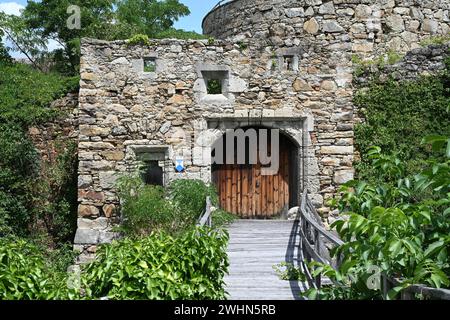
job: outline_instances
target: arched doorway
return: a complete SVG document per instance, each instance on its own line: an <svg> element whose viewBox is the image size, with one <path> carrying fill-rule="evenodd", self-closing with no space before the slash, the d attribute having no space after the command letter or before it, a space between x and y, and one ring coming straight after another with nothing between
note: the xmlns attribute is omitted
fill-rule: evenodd
<svg viewBox="0 0 450 320"><path fill-rule="evenodd" d="M280 131L277 139L278 147L274 147L274 140L269 129L261 127L246 127L239 130L245 134L245 139L234 138L234 155L229 155L231 149L227 145L227 135L225 134L214 144L212 157L217 160L218 150L223 150L223 162L213 163L212 168L212 179L218 191L220 205L222 209L246 219L267 219L285 216L290 207L298 206L299 159L299 148L292 139ZM273 166L261 158L260 151L267 154L273 161L278 154L278 168L268 174L267 169ZM239 157L239 146L241 142L245 142L245 157ZM267 141L267 150L261 150L261 144ZM249 138L256 133L256 139ZM268 133L263 135L264 130ZM252 156L252 152L257 154Z"/></svg>

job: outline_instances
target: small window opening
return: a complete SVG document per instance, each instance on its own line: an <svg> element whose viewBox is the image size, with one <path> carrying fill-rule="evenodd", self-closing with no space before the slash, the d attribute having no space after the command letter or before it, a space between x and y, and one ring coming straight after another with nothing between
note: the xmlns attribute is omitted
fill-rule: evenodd
<svg viewBox="0 0 450 320"><path fill-rule="evenodd" d="M163 168L159 166L159 161L147 161L149 162L145 162L141 168L141 176L145 184L149 185L162 186L163 186Z"/></svg>
<svg viewBox="0 0 450 320"><path fill-rule="evenodd" d="M156 72L156 59L154 58L144 58L144 72L145 72L149 73Z"/></svg>
<svg viewBox="0 0 450 320"><path fill-rule="evenodd" d="M290 55L286 55L285 57L284 55L284 61L283 59L284 66L284 70L288 70L290 71L294 70L294 56Z"/></svg>
<svg viewBox="0 0 450 320"><path fill-rule="evenodd" d="M208 79L207 82L207 94L214 95L218 94L222 94L223 92L222 80L216 79Z"/></svg>
<svg viewBox="0 0 450 320"><path fill-rule="evenodd" d="M220 95L227 96L228 92L229 76L229 72L225 70L206 70L201 72L204 80L205 90L205 94L208 95L218 96Z"/></svg>

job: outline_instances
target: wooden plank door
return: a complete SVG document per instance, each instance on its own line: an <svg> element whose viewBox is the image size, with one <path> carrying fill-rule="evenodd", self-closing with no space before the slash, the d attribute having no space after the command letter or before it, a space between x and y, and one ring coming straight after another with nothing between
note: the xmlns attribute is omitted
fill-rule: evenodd
<svg viewBox="0 0 450 320"><path fill-rule="evenodd" d="M277 174L273 175L262 175L263 166L259 163L255 165L239 165L235 164L219 165L214 168L213 174L213 178L218 190L220 203L221 208L227 211L247 219L264 219L273 217L279 215L288 209L290 192L289 187L289 149L287 145L281 143L280 148L280 166Z"/></svg>

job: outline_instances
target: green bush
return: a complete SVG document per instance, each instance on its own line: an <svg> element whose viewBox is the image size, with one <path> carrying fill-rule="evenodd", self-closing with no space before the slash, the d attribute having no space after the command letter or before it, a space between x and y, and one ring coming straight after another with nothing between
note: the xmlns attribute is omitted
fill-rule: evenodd
<svg viewBox="0 0 450 320"><path fill-rule="evenodd" d="M207 197L210 197L212 204L217 206L218 198L215 188L213 186L207 185L202 181L198 180L186 180L180 179L172 182L169 187L169 197L179 209L188 212L187 216L196 219L204 212L206 204Z"/></svg>
<svg viewBox="0 0 450 320"><path fill-rule="evenodd" d="M165 197L165 192L162 187L145 185L141 178L137 175L132 176L126 176L118 178L118 189L119 195L122 205L123 221L120 228L127 236L145 236L156 230L164 230L168 232L173 233L177 231L180 223L176 221L177 213L176 207L169 201Z"/></svg>
<svg viewBox="0 0 450 320"><path fill-rule="evenodd" d="M36 70L27 65L17 63L13 64L5 63L0 63L0 123L13 123L21 126L25 129L30 125L38 124L52 119L59 113L55 110L48 107L56 99L61 97L68 92L77 89L78 83L78 78L68 78L53 74L46 74Z"/></svg>
<svg viewBox="0 0 450 320"><path fill-rule="evenodd" d="M151 44L148 36L143 34L137 34L127 40L127 44L128 46L143 45L149 46Z"/></svg>
<svg viewBox="0 0 450 320"><path fill-rule="evenodd" d="M215 228L219 228L226 225L231 223L237 219L237 216L231 213L225 211L221 209L216 209L212 214L212 219L213 227Z"/></svg>
<svg viewBox="0 0 450 320"><path fill-rule="evenodd" d="M403 283L389 293L393 298L398 292L411 284L423 284L433 287L450 287L450 208L450 160L439 161L431 160L428 168L411 177L405 175L404 163L395 157L382 155L380 147L370 149L369 155L375 172L379 172L378 183L374 184L363 181L353 181L340 188L341 195L336 203L338 208L346 218L338 221L332 225L346 243L333 251L334 257L341 255L342 261L340 268L336 271L328 265L313 262L310 266L313 275L321 273L335 281L337 286L326 287L319 291L311 290L307 293L312 297L323 299L382 299L381 289L369 289L367 282L377 268L379 273L391 278L400 278ZM441 149L448 138L435 138L435 149ZM447 149L450 153L450 138Z"/></svg>
<svg viewBox="0 0 450 320"><path fill-rule="evenodd" d="M209 195L213 204L217 204L218 198L214 188L198 180L177 180L171 183L167 191L161 187L146 185L138 174L120 177L117 185L120 199L122 204L123 222L120 228L127 236L144 236L149 234L154 231L163 230L172 234L179 234L194 227L200 216L204 212L206 204L206 199ZM229 216L216 214L216 221L223 220L229 220Z"/></svg>
<svg viewBox="0 0 450 320"><path fill-rule="evenodd" d="M223 299L225 295L223 279L227 271L228 263L226 251L228 236L224 231L213 231L202 228L185 233L182 237L175 238L163 232L151 234L149 237L138 240L127 239L103 246L98 251L96 261L89 265L82 275L82 283L88 299L96 299L107 296L111 299L123 300L178 300Z"/></svg>
<svg viewBox="0 0 450 320"><path fill-rule="evenodd" d="M60 113L50 107L51 102L68 92L76 89L78 85L78 78L68 78L53 74L46 74L38 71L27 65L15 63L8 63L0 62L0 234L9 234L28 237L37 232L36 228L47 228L50 236L57 242L64 242L72 240L73 236L76 208L76 147L68 145L61 147L61 155L55 163L47 163L42 161L27 133L29 126L41 124L56 117Z"/></svg>
<svg viewBox="0 0 450 320"><path fill-rule="evenodd" d="M67 276L66 272L61 272L48 263L40 250L35 246L24 240L5 239L0 239L0 300L50 300L75 299L78 295L76 291L67 287Z"/></svg>
<svg viewBox="0 0 450 320"><path fill-rule="evenodd" d="M32 220L31 204L34 198L31 189L31 185L38 174L38 164L39 158L32 142L21 129L16 126L0 124L0 233L21 235L22 236L28 234L29 225Z"/></svg>

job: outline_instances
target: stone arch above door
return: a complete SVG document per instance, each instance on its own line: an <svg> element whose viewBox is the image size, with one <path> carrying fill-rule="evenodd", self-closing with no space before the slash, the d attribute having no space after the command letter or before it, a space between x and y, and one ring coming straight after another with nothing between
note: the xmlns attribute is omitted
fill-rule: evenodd
<svg viewBox="0 0 450 320"><path fill-rule="evenodd" d="M314 120L312 115L308 112L303 113L288 108L276 110L237 110L233 113L221 114L205 114L204 118L195 122L194 127L196 131L195 144L193 151L193 164L204 167L207 166L207 170L203 170L204 176L201 178L206 181L212 181L211 168L211 155L213 144L224 135L227 129L235 129L252 126L259 126L269 128L279 129L281 133L288 137L299 148L299 186L300 190L306 187L310 190L311 196L317 203L321 205L320 200L319 166L314 147L312 144L311 133L314 129Z"/></svg>

